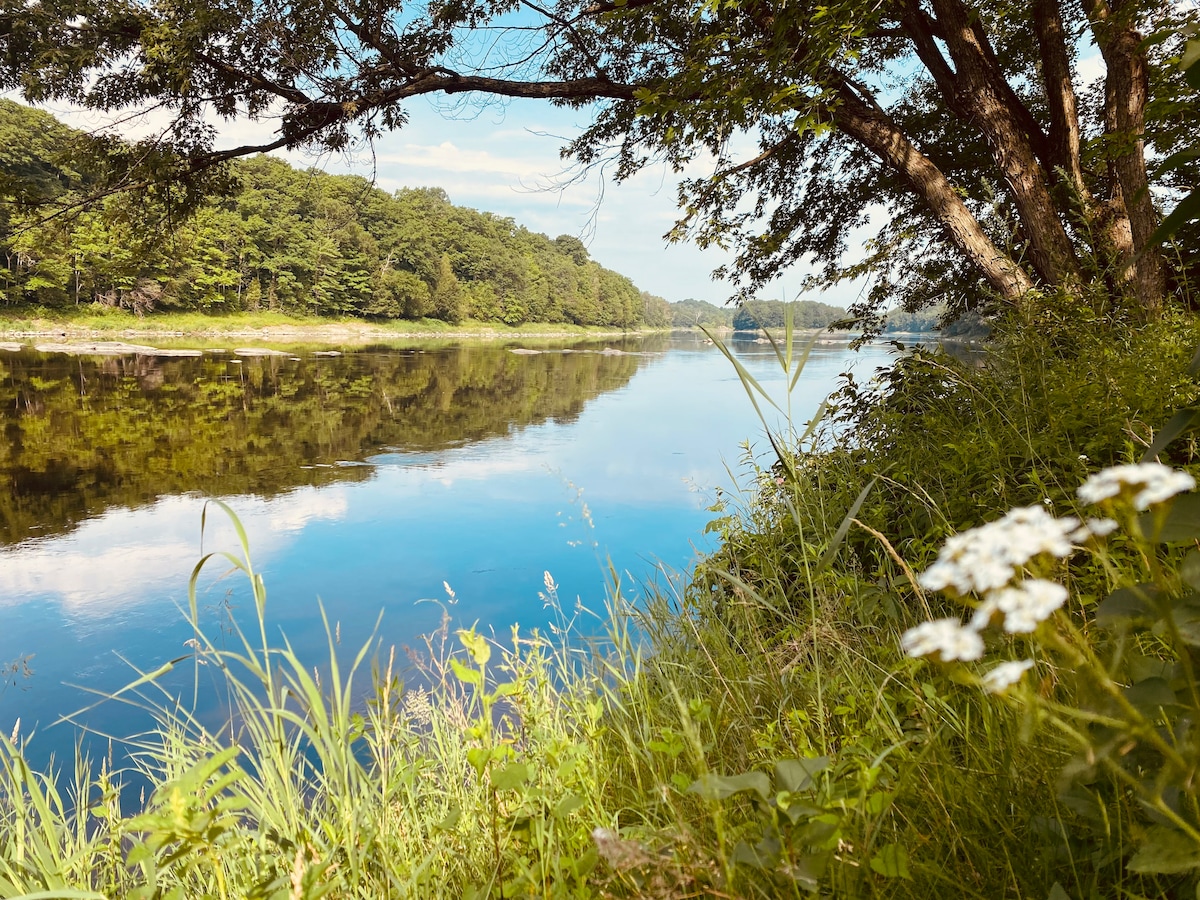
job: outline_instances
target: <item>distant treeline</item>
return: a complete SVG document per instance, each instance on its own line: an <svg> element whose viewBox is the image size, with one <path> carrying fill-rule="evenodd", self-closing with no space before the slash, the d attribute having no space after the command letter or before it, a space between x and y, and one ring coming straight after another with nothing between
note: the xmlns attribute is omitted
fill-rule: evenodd
<svg viewBox="0 0 1200 900"><path fill-rule="evenodd" d="M732 328L739 331L753 331L763 327L783 327L785 310L789 305L792 309L795 326L804 329L826 327L832 323L846 318L847 313L845 309L813 301L798 301L788 304L778 300L764 301L751 301L739 307L718 306L706 301L689 299L670 304L673 327L701 326L720 328Z"/></svg>
<svg viewBox="0 0 1200 900"><path fill-rule="evenodd" d="M580 239L566 234L553 240L497 215L454 206L441 188L401 189L390 195L363 178L299 170L266 155L233 164L231 189L201 202L195 212L181 221L151 194L119 194L47 219L47 212L83 199L100 178L103 159L82 135L43 112L0 99L0 289L2 303L64 307L97 302L145 312L158 308L222 311L272 309L295 313L412 319L426 317L456 322L466 318L507 323L552 322L621 327L669 327L671 315L667 301L638 290L629 279L594 262Z"/></svg>
<svg viewBox="0 0 1200 900"><path fill-rule="evenodd" d="M752 301L740 307L717 306L709 302L690 298L670 304L672 327L703 326L713 328L731 328L738 331L757 331L762 327L783 328L786 304L781 301ZM938 332L945 336L973 336L986 333L986 325L975 314L967 314L947 324L943 324L945 309L933 308L916 312L895 310L886 313L881 333L921 333ZM795 327L804 329L825 328L848 319L849 314L842 308L813 301L791 302Z"/></svg>

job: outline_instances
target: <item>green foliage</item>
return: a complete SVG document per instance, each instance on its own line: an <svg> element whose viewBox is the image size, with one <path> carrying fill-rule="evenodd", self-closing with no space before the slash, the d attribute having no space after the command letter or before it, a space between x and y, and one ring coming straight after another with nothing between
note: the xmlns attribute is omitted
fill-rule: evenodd
<svg viewBox="0 0 1200 900"><path fill-rule="evenodd" d="M453 206L439 189L401 190L390 196L359 177L296 171L280 160L262 156L230 167L239 187L210 196L184 220L155 199L122 193L62 216L47 218L49 201L68 207L83 201L85 180L54 167L82 137L44 114L4 100L0 105L0 136L26 129L43 137L0 159L0 190L21 198L0 221L0 244L8 255L0 289L7 304L38 303L55 309L98 301L144 314L158 308L229 312L264 309L314 315L420 319L427 317L457 324L468 317L514 325L530 322L558 322L626 328L666 325L661 300L639 292L630 280L592 262L579 239L553 241L497 216Z"/></svg>
<svg viewBox="0 0 1200 900"><path fill-rule="evenodd" d="M791 303L755 300L743 303L733 316L732 327L738 331L756 331L762 328L778 328L784 326L785 310L789 310L796 327L805 329L824 328L847 318L846 309L814 301L804 300Z"/></svg>
<svg viewBox="0 0 1200 900"><path fill-rule="evenodd" d="M1193 277L1188 257L1165 261L1153 234L1160 219L1151 190L1190 191L1196 161L1165 174L1148 172L1143 153L1164 160L1189 150L1196 124L1196 92L1177 67L1196 11L1185 5L1121 2L1011 4L997 0L937 0L931 3L853 0L774 5L748 0L666 3L563 1L553 11L503 0L444 3L415 8L325 0L271 6L150 2L137 7L8 2L5 21L12 38L0 69L0 86L33 102L61 101L110 112L160 105L174 113L161 143L112 153L115 171L188 196L199 171L227 160L208 121L245 116L277 122L272 139L234 152L313 146L334 152L406 124L404 102L425 93L536 98L588 109L595 122L566 149L583 167L608 163L621 179L660 159L687 175L680 187L681 219L672 235L735 250L731 271L749 299L799 259L813 261L813 286L866 277L872 284L858 311L865 319L898 300L909 309L942 301L956 312L999 298L1016 308L1033 299L1029 290L1075 289L1096 279L1152 318L1168 293ZM1083 81L1076 59L1101 53L1109 81L1104 89ZM507 319L531 306L529 296L495 285ZM569 239L558 245L575 268L586 268L586 251ZM872 219L879 224L861 256L846 257ZM460 281L475 278L455 261Z"/></svg>
<svg viewBox="0 0 1200 900"><path fill-rule="evenodd" d="M797 456L794 466L801 479L785 489L801 491L796 506L812 528L806 486L817 480L837 486L835 495L823 489L817 505L846 508L868 481L879 479L857 517L865 525L888 536L901 556L919 568L942 538L995 517L995 510L1039 504L1062 511L1074 508L1073 491L1086 472L1139 456L1175 411L1196 401L1200 386L1188 367L1200 334L1192 316L1176 313L1158 324L1124 328L1093 319L1070 302L1056 307L1047 302L1045 315L1035 323L1001 329L987 350L956 356L919 347L863 385L851 376L831 400L834 410L825 453ZM853 530L842 565L888 584L900 576L889 553L867 531ZM1172 462L1190 462L1193 444L1182 440L1170 448ZM789 517L781 507L774 512L785 534Z"/></svg>
<svg viewBox="0 0 1200 900"><path fill-rule="evenodd" d="M732 326L732 321L735 310L731 308L718 306L706 301L688 298L670 304L671 325L675 327L692 327L701 326L713 328L727 328Z"/></svg>

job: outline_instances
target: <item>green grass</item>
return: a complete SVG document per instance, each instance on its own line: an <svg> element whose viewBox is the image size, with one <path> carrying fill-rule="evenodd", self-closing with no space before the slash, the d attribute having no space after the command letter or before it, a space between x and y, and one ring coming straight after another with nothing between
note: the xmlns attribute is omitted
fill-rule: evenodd
<svg viewBox="0 0 1200 900"><path fill-rule="evenodd" d="M904 657L899 642L904 629L955 607L912 583L946 535L1047 497L1064 514L1086 469L1135 456L1152 429L1197 392L1186 370L1197 324L1182 317L1120 337L1078 323L1001 338L986 367L970 367L939 356L916 357L888 377L885 395L845 394L841 412L855 427L839 439L799 423L773 438L780 458L772 469L748 464L743 492L724 495L715 522L723 543L688 582L661 586L635 608L613 582L602 641L584 641L568 627L492 641L447 622L422 651L406 686L395 654L346 653L332 633L327 660L302 659L261 630L266 590L250 563L250 537L228 558L254 585L260 631L237 634L232 651L198 633L195 663L223 674L232 712L223 729L206 728L169 696L159 698L157 732L140 740L139 765L154 787L140 810L122 813L113 786L123 775L80 761L69 778L30 772L17 747L0 737L0 897L632 897L1128 898L1194 896L1194 869L1156 874L1135 863L1162 823L1142 801L1150 794L1118 777L1143 753L1137 742L1106 741L1093 722L1066 731L1053 710L1077 710L1111 724L1066 656L1048 654L1021 694L998 699L979 691L973 670ZM1073 585L1071 606L1036 639L1053 648L1078 636L1140 665L1172 660L1170 642L1152 630L1115 636L1093 627L1094 604L1118 583L1146 580L1179 559L1179 550L1148 557L1132 543L1116 539L1104 554L1078 555L1049 573ZM788 329L777 344L781 366L797 378L806 356ZM1025 638L999 639L993 653L1032 652ZM1152 711L1154 727L1180 724L1166 705ZM788 405L745 382L754 402ZM1186 437L1169 451L1178 463L1191 459ZM1176 804L1196 789L1183 781Z"/></svg>
<svg viewBox="0 0 1200 900"><path fill-rule="evenodd" d="M162 311L140 317L129 311L95 303L74 309L12 308L0 310L0 333L23 334L62 331L103 335L217 335L240 332L251 333L264 329L313 331L323 329L330 332L329 341L354 340L356 335L379 337L417 335L421 336L466 335L482 337L620 334L619 329L575 325L567 323L526 323L512 328L500 323L469 320L456 324L434 319L374 321L351 317L339 318L295 315L269 311L216 314Z"/></svg>

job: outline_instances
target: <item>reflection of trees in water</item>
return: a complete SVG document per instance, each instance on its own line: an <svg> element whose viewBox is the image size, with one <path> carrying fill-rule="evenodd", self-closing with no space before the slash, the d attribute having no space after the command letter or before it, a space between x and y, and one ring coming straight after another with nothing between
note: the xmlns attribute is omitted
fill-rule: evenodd
<svg viewBox="0 0 1200 900"><path fill-rule="evenodd" d="M25 352L0 357L0 483L0 544L64 531L112 506L137 506L167 494L190 492L273 495L299 486L368 479L372 470L365 467L325 467L340 460L357 460L384 447L430 452L509 433L514 429L550 420L568 422L576 418L590 399L626 384L646 357L582 352L516 355L499 346L436 350L365 350L334 358L229 358L73 357Z"/></svg>

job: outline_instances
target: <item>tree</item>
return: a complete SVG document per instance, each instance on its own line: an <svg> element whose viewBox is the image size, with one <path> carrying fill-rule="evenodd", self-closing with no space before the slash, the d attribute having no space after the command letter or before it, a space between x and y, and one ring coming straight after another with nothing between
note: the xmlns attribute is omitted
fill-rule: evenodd
<svg viewBox="0 0 1200 900"><path fill-rule="evenodd" d="M443 254L440 260L437 274L432 293L431 303L433 316L451 323L459 323L464 317L462 290L448 256Z"/></svg>
<svg viewBox="0 0 1200 900"><path fill-rule="evenodd" d="M1032 289L1074 291L1096 277L1145 315L1153 315L1175 276L1152 239L1159 218L1146 165L1146 144L1166 156L1196 123L1194 96L1174 71L1179 42L1150 40L1179 27L1182 5L1132 0L882 0L671 2L664 0L561 0L552 10L510 0L430 3L422 12L385 0L315 0L113 3L1 1L2 89L20 89L29 100L70 100L106 110L163 100L178 113L172 134L185 180L213 165L254 151L316 143L334 149L404 124L403 101L433 92L535 97L580 106L600 100L594 124L567 148L585 166L614 153L623 178L657 157L681 167L709 155L716 160L713 174L681 184L682 218L673 236L737 246L736 274L746 297L801 257L816 260L815 287L866 274L877 279L868 306L896 293L911 307L938 299L968 306L980 286L1012 308L1027 307ZM220 115L280 116L278 135L265 145L216 152L202 114L210 108ZM1081 92L1074 60L1090 41L1108 68L1103 92ZM889 214L862 260L842 265L854 231L881 205ZM749 139L759 145L740 159L735 154ZM1175 184L1186 184L1195 173L1175 174ZM522 8L510 31L500 27Z"/></svg>

